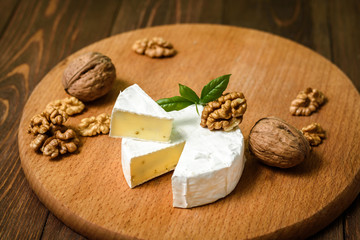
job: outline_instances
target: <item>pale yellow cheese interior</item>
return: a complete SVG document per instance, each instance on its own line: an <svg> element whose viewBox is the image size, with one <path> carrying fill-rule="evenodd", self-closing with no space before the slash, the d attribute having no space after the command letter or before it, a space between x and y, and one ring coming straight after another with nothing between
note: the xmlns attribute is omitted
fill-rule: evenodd
<svg viewBox="0 0 360 240"><path fill-rule="evenodd" d="M145 182L151 179L161 175L174 169L177 164L183 150L185 143L185 141L174 146L142 156L133 158L131 162L131 168L130 172L131 176L131 186L135 186Z"/></svg>
<svg viewBox="0 0 360 240"><path fill-rule="evenodd" d="M126 137L142 139L146 140L157 141L168 142L171 134L173 120L169 119L165 119L148 116L144 115L140 115L127 112L119 111L113 113L111 124L111 131L110 136L115 137Z"/></svg>

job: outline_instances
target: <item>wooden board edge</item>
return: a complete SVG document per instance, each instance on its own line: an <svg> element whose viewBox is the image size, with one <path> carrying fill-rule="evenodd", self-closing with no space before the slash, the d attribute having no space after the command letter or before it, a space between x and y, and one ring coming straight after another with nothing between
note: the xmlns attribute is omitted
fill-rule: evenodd
<svg viewBox="0 0 360 240"><path fill-rule="evenodd" d="M62 222L74 231L82 235L91 239L133 239L132 237L119 233L113 232L98 225L92 223L78 216L65 206L57 201L42 185L38 183L36 178L28 169L25 163L21 160L21 165L26 178L31 188L42 204ZM22 153L20 153L20 160L24 157Z"/></svg>
<svg viewBox="0 0 360 240"><path fill-rule="evenodd" d="M21 165L28 181L31 187L41 202L65 224L74 230L85 236L92 238L106 239L111 239L124 238L128 239L132 237L112 232L73 214L69 209L62 205L58 208L54 207L58 204L56 199L47 194L47 190L42 187L37 181L36 177L32 175L24 162L21 160ZM275 232L276 236L283 237L288 237L287 233L298 229L300 236L308 237L326 226L330 223L346 209L354 200L360 192L360 171L358 171L352 184L347 187L342 193L337 196L332 203L314 215L311 216L303 221L279 230ZM280 37L281 38L292 42L317 54L343 74L353 86L354 89L356 89L354 85L342 70L329 60L311 49L286 38ZM24 115L22 112L18 135L18 140L19 146L23 144L20 130L24 130ZM302 225L305 221L307 226L310 228L321 221L321 228L319 228L315 231L303 232L304 228ZM69 57L69 56L62 60L56 65L53 67L55 68L66 63ZM71 56L77 55L84 51L84 47L70 55ZM185 25L203 25L222 26L218 24L182 24ZM329 217L329 209L333 209L335 207L337 211ZM269 33L252 29L248 29L252 31L257 31L277 37L279 36ZM274 237L274 233L268 233L270 234L261 237L261 238ZM155 26L155 28L169 27L170 25ZM20 150L20 160L24 158L23 154ZM32 95L31 94L25 105L24 110ZM225 27L238 28L246 28L231 26L227 26ZM47 201L45 196L50 197L50 200ZM75 222L76 224L72 226L70 222ZM44 76L44 78L52 72L51 71ZM140 31L143 29L137 29L136 31ZM94 227L94 231L89 230ZM105 41L107 38L100 41Z"/></svg>
<svg viewBox="0 0 360 240"><path fill-rule="evenodd" d="M353 180L351 184L346 187L334 200L324 208L313 215L310 216L302 221L295 224L268 234L260 238L262 239L291 239L296 238L305 239L315 234L323 229L327 226L343 213L354 201L360 192L360 170L356 176Z"/></svg>

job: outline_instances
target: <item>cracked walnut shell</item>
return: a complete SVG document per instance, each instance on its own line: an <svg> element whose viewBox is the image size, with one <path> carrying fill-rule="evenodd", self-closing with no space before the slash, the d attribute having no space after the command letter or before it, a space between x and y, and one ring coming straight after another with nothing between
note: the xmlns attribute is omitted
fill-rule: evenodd
<svg viewBox="0 0 360 240"><path fill-rule="evenodd" d="M242 122L243 116L247 108L247 103L243 93L239 92L232 92L223 95L216 100L208 103L204 108L202 112L200 125L203 127L207 127L211 130L217 129L216 130L222 129L225 131L229 131L236 127Z"/></svg>
<svg viewBox="0 0 360 240"><path fill-rule="evenodd" d="M112 62L110 58L100 53L94 52L89 52L80 56L72 61L67 67L64 71L62 82L65 90L67 93L85 102L92 101L104 95L109 92L116 78L116 72L115 67Z"/></svg>
<svg viewBox="0 0 360 240"><path fill-rule="evenodd" d="M144 54L152 58L170 57L176 54L176 50L175 50L170 42L164 40L163 38L159 37L155 37L150 40L146 38L139 40L138 40L133 44L132 48L136 53L140 54Z"/></svg>
<svg viewBox="0 0 360 240"><path fill-rule="evenodd" d="M66 112L66 114L70 116L73 115L80 113L84 110L85 106L80 100L74 97L69 97L60 100L56 100L49 103L46 107L47 108L54 108L59 109L65 112Z"/></svg>
<svg viewBox="0 0 360 240"><path fill-rule="evenodd" d="M302 91L297 95L296 99L291 102L290 111L291 115L302 116L308 116L319 109L320 106L325 103L325 97L323 93L316 89L308 88L304 91Z"/></svg>
<svg viewBox="0 0 360 240"><path fill-rule="evenodd" d="M302 128L301 131L306 139L308 140L311 146L316 146L322 143L322 139L325 139L326 137L325 131L323 129L319 123L314 123Z"/></svg>
<svg viewBox="0 0 360 240"><path fill-rule="evenodd" d="M267 165L283 168L288 168L297 165L306 159L310 154L310 146L308 141L298 129L285 122L285 121L275 117L266 117L268 118L263 118L257 121L250 131L249 138L249 150L263 163Z"/></svg>
<svg viewBox="0 0 360 240"><path fill-rule="evenodd" d="M78 126L79 131L81 136L94 136L100 134L108 134L110 129L110 115L108 114L102 113L104 114L101 114L96 117L85 118L81 120L81 122Z"/></svg>

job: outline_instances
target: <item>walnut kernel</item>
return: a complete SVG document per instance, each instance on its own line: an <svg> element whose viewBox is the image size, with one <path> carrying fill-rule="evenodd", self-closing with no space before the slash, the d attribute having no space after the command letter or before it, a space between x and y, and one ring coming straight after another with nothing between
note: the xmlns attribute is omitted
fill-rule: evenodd
<svg viewBox="0 0 360 240"><path fill-rule="evenodd" d="M101 114L96 117L85 118L81 120L81 122L78 126L79 131L81 136L94 136L100 134L108 134L110 129L110 115L108 114L102 113L104 114Z"/></svg>
<svg viewBox="0 0 360 240"><path fill-rule="evenodd" d="M266 118L263 118L256 122L250 131L249 138L249 150L262 162L267 165L283 168L288 168L297 165L309 156L310 152L310 146L307 140L299 130L279 118L273 117Z"/></svg>
<svg viewBox="0 0 360 240"><path fill-rule="evenodd" d="M223 95L216 100L208 103L204 108L202 112L201 121L200 125L203 127L207 127L211 130L218 129L222 129L225 131L229 131L236 127L242 122L243 116L247 108L247 103L243 93L239 92L232 92Z"/></svg>
<svg viewBox="0 0 360 240"><path fill-rule="evenodd" d="M62 111L62 110L51 107L48 108L47 107L43 113L48 120L50 122L55 125L62 125L67 120L68 116L66 113L67 112Z"/></svg>
<svg viewBox="0 0 360 240"><path fill-rule="evenodd" d="M34 135L39 134L43 134L47 132L50 128L50 124L46 117L42 114L35 115L31 120L28 128L28 132L34 134Z"/></svg>
<svg viewBox="0 0 360 240"><path fill-rule="evenodd" d="M116 77L116 71L114 66L110 58L100 53L94 52L90 52L82 55L71 62L67 67L64 72L62 81L65 91L69 94L85 102L94 100L104 95L109 92L112 87L114 81Z"/></svg>
<svg viewBox="0 0 360 240"><path fill-rule="evenodd" d="M30 124L28 130L28 132L33 134L35 135L40 134L44 134L50 130L52 124L57 125L61 125L66 121L68 117L66 113L62 110L51 107L50 107L40 114L36 115L31 119Z"/></svg>
<svg viewBox="0 0 360 240"><path fill-rule="evenodd" d="M321 105L325 103L325 99L326 99L323 93L316 89L308 88L304 91L302 91L297 95L296 99L291 102L290 111L291 115L302 116L308 116L310 115L318 109Z"/></svg>
<svg viewBox="0 0 360 240"><path fill-rule="evenodd" d="M70 116L73 115L80 113L84 110L85 106L80 100L74 97L69 97L60 100L56 100L49 103L46 107L47 108L54 108L59 109L65 112Z"/></svg>
<svg viewBox="0 0 360 240"><path fill-rule="evenodd" d="M30 147L36 151L40 151L46 156L50 156L52 159L60 155L58 154L64 154L68 152L72 153L77 150L80 142L74 130L70 129L62 124L67 120L67 114L59 108L52 106L48 106L43 113L37 115L32 118L29 127L28 132L33 134L36 136L30 144Z"/></svg>
<svg viewBox="0 0 360 240"><path fill-rule="evenodd" d="M30 143L30 147L36 151L40 149L41 148L48 137L48 135L44 134L39 134L37 135L36 135L35 139Z"/></svg>
<svg viewBox="0 0 360 240"><path fill-rule="evenodd" d="M133 44L132 48L136 53L140 54L144 54L152 58L170 57L176 54L176 50L173 47L171 43L164 40L163 38L159 37L155 37L150 40L146 38L139 40L138 40Z"/></svg>
<svg viewBox="0 0 360 240"><path fill-rule="evenodd" d="M59 154L63 154L75 152L78 148L80 142L76 135L75 131L71 129L68 129L64 132L59 131L61 130L56 131L54 136L47 138L40 149L41 151L46 156L50 156L50 158L55 158L59 156Z"/></svg>
<svg viewBox="0 0 360 240"><path fill-rule="evenodd" d="M322 139L325 139L326 137L325 131L323 129L320 124L316 123L312 123L312 124L302 128L301 131L305 137L309 142L311 146L316 146L322 143Z"/></svg>

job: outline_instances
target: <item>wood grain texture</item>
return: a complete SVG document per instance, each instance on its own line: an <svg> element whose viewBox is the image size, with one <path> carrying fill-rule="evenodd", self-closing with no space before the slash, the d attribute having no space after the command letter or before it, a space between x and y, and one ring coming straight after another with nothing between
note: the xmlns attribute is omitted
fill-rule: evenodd
<svg viewBox="0 0 360 240"><path fill-rule="evenodd" d="M166 24L189 23L193 22L204 23L221 23L223 16L223 1L219 0L187 0L183 1L179 0L173 1L165 1L153 0L149 1L136 0L132 1L122 1L119 11L112 30L112 35L131 30L153 26Z"/></svg>
<svg viewBox="0 0 360 240"><path fill-rule="evenodd" d="M11 0L2 0L0 1L0 5L3 9L7 9L6 10L5 12L4 10L0 16L0 37L1 37L6 28L7 26L8 28L8 24L14 14L18 4L19 0L9 1Z"/></svg>
<svg viewBox="0 0 360 240"><path fill-rule="evenodd" d="M73 231L72 231L66 227L64 227L64 224L59 220L51 213L50 213L44 228L41 239L58 240L64 240L62 239L71 240L79 240L84 239L84 237Z"/></svg>
<svg viewBox="0 0 360 240"><path fill-rule="evenodd" d="M360 40L360 31L348 31L355 25L360 22L360 15L358 12L360 8L360 2L355 0L350 0L347 4L343 4L342 0L334 0L329 2L329 19L331 27L331 37L333 49L333 62L343 69L348 76L353 79L360 79L360 70L358 66L360 65L360 45L358 44ZM355 80L354 83L358 90L360 89L360 80Z"/></svg>
<svg viewBox="0 0 360 240"><path fill-rule="evenodd" d="M345 5L342 1L334 0L329 2L328 12L329 26L331 26L330 30L331 36L330 34L332 49L332 61L342 69L353 81L353 83L359 92L360 89L360 70L358 66L360 66L360 47L358 43L360 42L360 35L359 31L350 30L356 23L360 21L360 15L358 11L360 10L360 2L355 0L348 1ZM360 229L360 194L351 207L346 211L344 219L344 239L359 239ZM353 120L359 124L360 124L360 118Z"/></svg>
<svg viewBox="0 0 360 240"><path fill-rule="evenodd" d="M108 5L85 1L17 1L2 1L0 9L2 18L9 16L3 29L0 40L0 68L0 159L0 239L40 239L47 221L48 211L38 200L30 188L21 169L16 135L23 107L33 89L45 74L57 63L67 55L85 45L108 36L116 9L117 1L108 1ZM91 32L92 26L97 28L96 33ZM61 226L68 232L73 232L65 226ZM72 12L71 9L79 9ZM109 12L109 15L101 13Z"/></svg>
<svg viewBox="0 0 360 240"><path fill-rule="evenodd" d="M359 94L344 74L335 66L310 50L292 42L275 36L247 29L212 25L174 25L147 29L122 34L91 45L63 61L46 76L34 91L25 107L19 130L19 146L23 169L34 191L50 210L64 222L81 233L96 238L114 238L132 237L148 239L157 238L169 239L181 237L190 238L221 238L252 239L260 237L264 239L306 237L316 232L338 216L356 197L359 191L360 162L357 157L360 151L357 141L360 126L349 118L349 114L356 119L360 116ZM241 127L245 137L256 120L262 117L272 115L279 116L299 128L311 122L320 122L327 131L328 136L324 144L313 150L311 157L300 166L287 171L266 167L260 164L248 154L244 174L234 192L224 199L213 204L189 210L173 208L170 181L171 174L167 174L137 188L129 189L123 178L120 161L120 140L102 136L84 139L84 144L79 154L73 155L59 161L50 161L45 157L32 152L27 146L32 137L26 133L29 118L42 110L49 101L66 96L59 81L53 79L60 79L68 61L86 51L99 51L111 57L117 69L118 81L111 93L99 101L88 105L86 113L71 119L69 124L76 124L81 118L105 112L110 113L118 92L133 83L137 83L155 99L177 95L177 82L190 86L199 93L203 85L216 76L229 72L233 74L228 91L242 90L249 101L249 109ZM289 104L299 90L311 86L323 90L330 101L317 113L308 118L294 117L288 113ZM179 53L173 58L156 61L133 53L129 48L135 40L147 35L155 36L160 33L175 45ZM354 132L346 132L339 127L343 123ZM342 101L333 101L343 92L347 92ZM205 60L203 54L209 47L212 51ZM338 118L330 119L334 111L339 112Z"/></svg>
<svg viewBox="0 0 360 240"><path fill-rule="evenodd" d="M290 0L285 2L266 0L217 0L207 1L183 0L165 1L161 0L131 1L114 1L108 0L96 1L4 0L0 0L0 51L0 134L0 183L0 216L0 239L40 239L45 237L44 226L49 230L54 230L60 239L68 238L74 232L64 225L54 221L46 221L48 212L31 192L20 167L16 136L19 122L24 104L34 88L44 75L62 59L78 49L107 36L142 27L175 23L194 22L220 23L259 29L289 38L307 46L326 57L340 67L350 78L356 87L360 90L359 61L359 33L357 24L360 13L358 1L322 0L317 1L305 0L298 1ZM359 217L360 197L358 197L350 208L345 212L332 224L314 236L315 239L358 239L360 230ZM279 24L278 19L288 21L292 19L289 24Z"/></svg>
<svg viewBox="0 0 360 240"><path fill-rule="evenodd" d="M360 233L360 198L359 195L352 205L346 212L346 217L344 221L345 227L345 234L344 234L346 239L350 239L354 240L359 238L358 237Z"/></svg>

